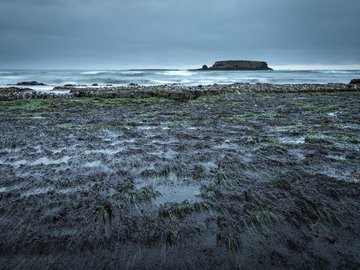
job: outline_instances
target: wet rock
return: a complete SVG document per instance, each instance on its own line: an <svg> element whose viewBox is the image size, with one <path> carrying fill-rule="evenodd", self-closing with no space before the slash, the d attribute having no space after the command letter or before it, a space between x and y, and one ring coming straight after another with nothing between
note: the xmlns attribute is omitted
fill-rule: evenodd
<svg viewBox="0 0 360 270"><path fill-rule="evenodd" d="M298 244L292 240L290 239L289 239L285 242L287 242L287 247L291 250L300 250L300 248Z"/></svg>
<svg viewBox="0 0 360 270"><path fill-rule="evenodd" d="M99 84L96 83L92 84L92 86L99 86L97 85Z"/></svg>
<svg viewBox="0 0 360 270"><path fill-rule="evenodd" d="M325 236L324 239L325 240L330 244L335 244L337 240L336 237L335 237L331 235L329 236Z"/></svg>
<svg viewBox="0 0 360 270"><path fill-rule="evenodd" d="M30 98L36 94L34 90L29 88L23 88L11 87L8 87L4 88L0 88L0 100L6 101L7 100L26 99Z"/></svg>
<svg viewBox="0 0 360 270"><path fill-rule="evenodd" d="M66 84L62 86L57 86L52 89L54 90L70 90L76 87L76 85L72 84Z"/></svg>
<svg viewBox="0 0 360 270"><path fill-rule="evenodd" d="M20 82L15 85L22 86L45 86L46 84L35 81L23 81L25 82Z"/></svg>
<svg viewBox="0 0 360 270"><path fill-rule="evenodd" d="M25 88L11 87L8 87L4 88L0 88L0 93L5 93L9 94L14 93L33 92L34 92L34 90L30 88Z"/></svg>
<svg viewBox="0 0 360 270"><path fill-rule="evenodd" d="M52 89L54 90L70 90L76 87L76 85L74 84L67 83L69 84L65 84L62 86L57 86Z"/></svg>
<svg viewBox="0 0 360 270"><path fill-rule="evenodd" d="M351 80L350 84L358 84L356 85L360 84L360 79L354 79L352 80Z"/></svg>
<svg viewBox="0 0 360 270"><path fill-rule="evenodd" d="M49 254L56 254L60 269L75 265L97 268L113 260L108 268L126 268L138 250L142 250L141 259L132 265L136 269L150 268L161 265L165 268L187 268L180 260L186 258L205 269L225 269L234 264L228 253L239 249L249 269L261 269L267 266L280 269L318 267L319 256L335 258L331 265L321 264L321 269L337 269L336 262L343 259L334 250L344 250L358 257L358 241L352 241L359 233L359 188L357 178L337 181L349 177L352 170L358 172L357 162L347 162L326 156L358 157L357 145L343 146L346 142L329 147L320 143L283 144L269 138L289 135L289 128L299 130L295 138L329 133L340 128L344 136L358 136L356 107L358 95L354 91L348 95L305 94L283 95L247 95L253 93L291 91L327 91L335 85L297 85L293 86L236 84L230 85L181 87L172 85L135 88L126 87L75 89L87 95L122 96L136 97L136 101L88 99L77 102L12 102L1 107L1 127L0 167L3 177L0 188L1 253L7 252L2 265L12 265L14 258L19 257L23 266L33 262L33 256L26 262L27 254L46 250L45 264ZM350 108L335 121L322 126L323 112L316 112L318 106L310 107L305 115L302 108L303 103L318 104L326 103L335 106L332 111ZM183 98L185 102L198 95L221 95L185 103L156 99L156 97ZM249 114L263 116L257 121L233 121L234 117ZM267 113L273 110L288 116L276 119ZM27 268L40 269L44 264L44 260L36 260L37 264ZM53 95L36 94L36 98L49 98ZM313 159L307 167L304 160L306 156ZM336 173L336 177L328 177L324 172ZM311 254L303 264L303 254ZM274 252L272 247L278 247L282 254ZM161 262L158 254L163 254L166 261ZM73 257L64 256L75 250ZM137 97L153 97L139 101ZM157 197L151 197L157 192L162 194ZM26 193L37 194L30 196L22 196ZM187 254L181 253L185 245ZM220 264L214 264L214 256ZM117 101L122 106L113 106Z"/></svg>

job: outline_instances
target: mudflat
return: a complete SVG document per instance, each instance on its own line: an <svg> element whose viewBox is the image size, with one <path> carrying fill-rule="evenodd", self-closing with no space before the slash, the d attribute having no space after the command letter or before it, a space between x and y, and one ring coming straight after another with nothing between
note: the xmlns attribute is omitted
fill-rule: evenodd
<svg viewBox="0 0 360 270"><path fill-rule="evenodd" d="M65 97L12 93L8 101L0 101L0 267L4 269L360 269L360 88L343 85L286 86L282 87L260 84L166 89L166 87L131 87L107 90L74 89Z"/></svg>

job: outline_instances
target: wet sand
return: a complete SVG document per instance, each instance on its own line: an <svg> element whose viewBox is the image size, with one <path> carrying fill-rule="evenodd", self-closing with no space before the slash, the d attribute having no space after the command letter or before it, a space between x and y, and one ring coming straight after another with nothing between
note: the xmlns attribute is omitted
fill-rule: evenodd
<svg viewBox="0 0 360 270"><path fill-rule="evenodd" d="M66 95L37 95L30 92L15 91L2 92L0 104L0 269L360 269L360 263L360 138L360 92L358 87L346 85L240 85L197 87L133 87L104 89L73 89Z"/></svg>

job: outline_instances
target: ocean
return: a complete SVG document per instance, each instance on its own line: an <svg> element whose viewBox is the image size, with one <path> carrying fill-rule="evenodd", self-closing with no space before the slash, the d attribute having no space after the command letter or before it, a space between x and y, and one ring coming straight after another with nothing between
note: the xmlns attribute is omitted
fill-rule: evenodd
<svg viewBox="0 0 360 270"><path fill-rule="evenodd" d="M360 78L360 70L303 70L301 71L295 70L253 71L210 71L155 69L151 70L147 69L133 69L129 70L0 70L0 86L10 86L22 81L36 81L47 84L47 86L35 87L31 87L41 90L49 90L56 86L61 86L65 84L73 84L85 86L95 84L100 86L111 85L115 86L120 85L126 85L133 83L144 85L176 84L179 85L209 85L213 84L250 83L292 84L304 84L349 83L351 79Z"/></svg>

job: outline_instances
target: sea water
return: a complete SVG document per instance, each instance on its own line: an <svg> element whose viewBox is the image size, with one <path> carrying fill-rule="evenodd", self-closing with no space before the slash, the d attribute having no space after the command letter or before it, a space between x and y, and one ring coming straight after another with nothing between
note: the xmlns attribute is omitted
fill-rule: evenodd
<svg viewBox="0 0 360 270"><path fill-rule="evenodd" d="M14 86L16 83L26 81L36 81L47 84L47 86L33 86L30 88L46 91L51 89L56 86L61 86L65 84L74 84L80 86L88 86L94 84L101 86L111 86L126 85L133 83L143 85L158 85L165 84L188 85L207 85L216 84L249 83L293 84L304 84L349 83L351 79L360 78L360 70L285 70L263 71L214 71L154 69L132 69L130 70L0 70L0 86Z"/></svg>

